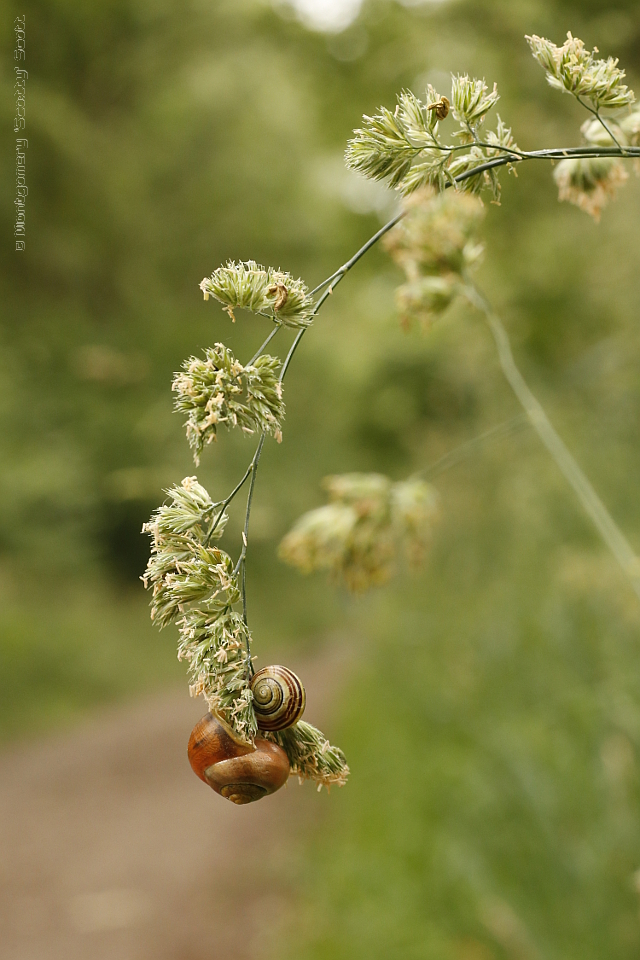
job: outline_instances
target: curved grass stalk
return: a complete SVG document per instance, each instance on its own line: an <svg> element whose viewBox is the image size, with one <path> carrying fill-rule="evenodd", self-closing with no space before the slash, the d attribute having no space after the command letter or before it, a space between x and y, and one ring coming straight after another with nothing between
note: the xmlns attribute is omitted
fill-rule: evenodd
<svg viewBox="0 0 640 960"><path fill-rule="evenodd" d="M487 301L474 284L467 284L465 294L470 303L483 313L495 341L502 371L535 430L567 481L573 489L604 542L608 547L627 577L636 595L640 598L640 560L579 465L549 420L543 408L527 384L515 363L508 335L500 319Z"/></svg>
<svg viewBox="0 0 640 960"><path fill-rule="evenodd" d="M525 414L519 414L490 428L478 435L464 442L451 450L430 465L417 471L414 476L427 479L438 475L470 457L478 449L485 445L488 441L508 436L527 424L528 420Z"/></svg>

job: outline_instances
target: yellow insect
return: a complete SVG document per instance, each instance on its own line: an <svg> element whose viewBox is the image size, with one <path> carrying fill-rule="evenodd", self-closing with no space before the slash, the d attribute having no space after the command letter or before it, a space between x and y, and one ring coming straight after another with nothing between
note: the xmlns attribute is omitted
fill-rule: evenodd
<svg viewBox="0 0 640 960"><path fill-rule="evenodd" d="M273 307L276 312L281 309L286 303L288 299L288 291L286 286L281 283L277 283L268 288L268 294L273 295L277 294Z"/></svg>
<svg viewBox="0 0 640 960"><path fill-rule="evenodd" d="M450 102L446 96L441 96L440 100L427 106L427 111L434 110L438 120L444 120L448 115L450 107Z"/></svg>

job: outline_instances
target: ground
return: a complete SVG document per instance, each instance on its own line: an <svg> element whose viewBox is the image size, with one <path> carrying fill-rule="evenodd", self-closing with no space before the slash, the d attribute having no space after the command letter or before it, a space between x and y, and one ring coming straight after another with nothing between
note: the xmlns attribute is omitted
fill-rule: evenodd
<svg viewBox="0 0 640 960"><path fill-rule="evenodd" d="M294 778L276 795L240 808L222 799L192 774L186 758L186 745L193 723L205 712L202 700L191 701L184 686L117 709L98 712L81 728L65 734L42 735L36 743L16 743L0 757L0 942L5 960L194 960L278 956L277 939L290 909L300 840L326 808L327 796L319 797L311 783L300 787ZM324 724L336 676L343 673L344 655L336 648L311 663L290 664L305 678L308 700L306 719Z"/></svg>

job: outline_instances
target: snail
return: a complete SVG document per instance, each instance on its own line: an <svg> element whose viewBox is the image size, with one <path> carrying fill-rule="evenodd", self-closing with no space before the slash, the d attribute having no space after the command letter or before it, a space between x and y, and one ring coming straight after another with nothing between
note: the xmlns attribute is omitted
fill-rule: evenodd
<svg viewBox="0 0 640 960"><path fill-rule="evenodd" d="M191 766L195 773L217 793L236 804L246 804L257 800L280 789L288 778L290 771L289 761L284 750L275 743L257 738L253 747L242 742L227 724L209 712L195 726L189 739L188 755Z"/></svg>
<svg viewBox="0 0 640 960"><path fill-rule="evenodd" d="M226 723L212 713L208 713L193 727L188 746L188 756L193 771L217 793L237 804L252 802L278 790L286 782L290 771L289 760L284 750L278 744L256 737L255 748L243 742ZM267 731L281 730L294 724L303 714L306 701L305 690L299 678L286 667L274 665L263 668L255 674L251 682L254 709L259 729Z"/></svg>
<svg viewBox="0 0 640 960"><path fill-rule="evenodd" d="M292 725L303 715L306 702L305 690L299 678L287 668L279 665L266 666L256 673L251 682L251 689L253 696L253 705L259 729L267 731L281 730Z"/></svg>

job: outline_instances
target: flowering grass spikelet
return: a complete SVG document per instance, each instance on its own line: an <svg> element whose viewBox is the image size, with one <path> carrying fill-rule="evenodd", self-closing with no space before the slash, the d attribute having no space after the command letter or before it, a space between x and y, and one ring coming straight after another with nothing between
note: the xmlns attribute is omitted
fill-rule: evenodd
<svg viewBox="0 0 640 960"><path fill-rule="evenodd" d="M470 78L466 75L454 75L452 79L451 110L455 118L460 124L472 127L483 120L488 111L497 103L499 96L496 83L490 92L484 79Z"/></svg>
<svg viewBox="0 0 640 960"><path fill-rule="evenodd" d="M496 130L487 130L484 135L486 140L494 149L485 151L489 157L496 156L501 152L517 151L518 147L512 134L512 129L506 125L499 114L496 114ZM508 165L508 169L515 170L514 165Z"/></svg>
<svg viewBox="0 0 640 960"><path fill-rule="evenodd" d="M179 536L187 533L198 541L202 543L205 527L220 504L212 500L207 490L198 482L195 476L183 478L180 486L175 486L166 491L172 501L157 508L149 524L145 525L144 531L156 534L160 537ZM215 534L216 538L221 537L228 518L224 512L220 518Z"/></svg>
<svg viewBox="0 0 640 960"><path fill-rule="evenodd" d="M263 354L245 368L222 343L218 343L206 349L204 358L191 357L184 362L182 371L175 375L171 389L176 393L175 410L189 414L185 423L188 438L196 464L204 447L216 439L218 426L239 427L246 433L263 432L279 437L285 409L282 397L282 385L279 378L281 362L276 358Z"/></svg>
<svg viewBox="0 0 640 960"><path fill-rule="evenodd" d="M217 268L211 276L203 279L200 286L206 300L211 295L221 303L231 319L235 321L234 309L243 307L256 314L267 316L276 323L296 328L308 327L313 319L313 300L304 282L278 269L264 267L253 260L243 262L230 261L224 266Z"/></svg>
<svg viewBox="0 0 640 960"><path fill-rule="evenodd" d="M598 222L602 210L615 195L617 189L628 179L628 175L621 161L617 158L598 157L594 158L574 158L562 160L555 168L553 173L554 179L559 189L559 200L570 202L589 214Z"/></svg>
<svg viewBox="0 0 640 960"><path fill-rule="evenodd" d="M432 527L438 512L438 495L433 487L419 478L410 478L406 481L393 484L390 493L392 523L397 533L403 539L408 561L416 567L423 561Z"/></svg>
<svg viewBox="0 0 640 960"><path fill-rule="evenodd" d="M328 789L332 786L344 786L350 772L343 753L339 748L332 746L320 731L304 721L300 720L291 726L279 731L263 732L265 737L281 746L287 754L291 767L291 773L298 776L301 782L306 779L315 782L320 790L323 785Z"/></svg>
<svg viewBox="0 0 640 960"><path fill-rule="evenodd" d="M606 127L597 119L588 119L581 125L581 131L587 143L599 146L612 147L616 142L624 147L640 145L640 110L636 110L623 117L619 117L614 121L608 119Z"/></svg>
<svg viewBox="0 0 640 960"><path fill-rule="evenodd" d="M179 616L181 604L189 602L189 594L195 594L191 600L225 588L230 585L229 574L230 558L217 548L208 545L208 540L222 536L228 518L225 512L219 513L220 504L213 502L207 492L194 477L186 477L181 484L166 491L171 501L159 507L153 514L149 522L143 525L143 531L152 537L151 554L142 580L146 588L153 591L151 616L162 628ZM189 578L185 573L197 569L197 576ZM217 513L218 521L214 531L209 533Z"/></svg>
<svg viewBox="0 0 640 960"><path fill-rule="evenodd" d="M546 72L548 83L555 88L573 95L578 99L583 98L590 101L594 110L607 109L618 109L634 102L634 93L622 82L625 77L625 71L618 68L618 60L610 57L606 60L596 58L597 48L590 52L581 39L574 38L569 31L564 43L560 48L547 39L534 35L526 37L534 57Z"/></svg>
<svg viewBox="0 0 640 960"><path fill-rule="evenodd" d="M280 557L306 574L319 569L332 570L340 565L344 549L344 544L351 534L358 520L356 511L348 505L336 503L326 505L307 512L299 519L293 529L283 540L280 547Z"/></svg>
<svg viewBox="0 0 640 960"><path fill-rule="evenodd" d="M453 134L464 144L469 144L468 152L460 153L459 148L442 142L439 137L439 122L448 116L450 104L449 98L440 96L432 86L428 87L426 105L410 91L403 91L399 96L395 111L382 107L375 116L364 116L364 127L354 130L354 137L349 141L345 156L347 167L375 180L383 180L406 196L428 185L442 191L461 175L460 190L476 192L487 186L491 190L495 199L499 199L499 184L497 170L481 170L476 177L464 175L501 153L517 150L511 131L498 116L497 130L485 133L486 143L475 143L476 137L487 113L499 99L496 86L490 92L484 80L455 75L452 79L451 111L461 128Z"/></svg>
<svg viewBox="0 0 640 960"><path fill-rule="evenodd" d="M402 324L407 328L417 321L426 330L434 319L446 310L461 290L464 275L479 263L484 249L476 237L484 215L484 206L480 200L468 194L453 190L438 195L432 188L424 188L404 200L405 216L383 242L393 259L405 272L408 281L396 290L396 300Z"/></svg>
<svg viewBox="0 0 640 960"><path fill-rule="evenodd" d="M147 533L151 527L153 539L151 555L143 579L145 586L153 590L151 618L162 627L177 619L186 606L197 601L207 601L214 604L214 608L226 607L240 600L238 587L233 575L233 565L231 559L225 552L214 546L205 546L187 535L170 537L157 535L153 530L151 523L144 526Z"/></svg>
<svg viewBox="0 0 640 960"><path fill-rule="evenodd" d="M618 119L619 128L628 145L633 146L640 146L640 110L636 110L622 118Z"/></svg>
<svg viewBox="0 0 640 960"><path fill-rule="evenodd" d="M176 621L180 632L178 658L188 660L192 697L203 693L211 708L230 724L239 736L250 743L257 729L249 684L248 631L243 621L231 608L242 599L231 557L209 541L222 535L227 519L220 503L214 503L205 489L194 477L188 477L179 486L168 490L169 502L158 508L142 530L152 536L151 554L143 579L146 589L152 589L151 618L161 627Z"/></svg>
<svg viewBox="0 0 640 960"><path fill-rule="evenodd" d="M333 475L326 477L323 482L323 486L329 494L331 500L348 505L352 505L359 516L375 514L384 509L384 503L388 497L391 486L390 478L380 474L348 473L350 474Z"/></svg>
<svg viewBox="0 0 640 960"><path fill-rule="evenodd" d="M408 330L418 324L423 331L428 330L439 316L444 313L457 297L459 290L459 285L455 277L426 276L415 279L399 286L395 292L395 301L400 323L404 330Z"/></svg>
<svg viewBox="0 0 640 960"><path fill-rule="evenodd" d="M436 497L431 487L420 479L397 483L380 474L355 474L327 477L324 483L332 502L302 516L281 542L280 557L306 574L318 570L327 570L334 579L341 581L353 592L358 593L388 581L395 571L399 548L403 548L412 562L417 563L423 556L428 534L436 515Z"/></svg>
<svg viewBox="0 0 640 960"><path fill-rule="evenodd" d="M187 661L189 665L190 691L192 696L203 695L211 711L226 721L243 740L252 743L257 731L257 724L252 704L253 700L248 680L249 673L247 648L250 640L249 631L241 616L227 608L220 612L196 608L186 612L178 622L180 637L178 648L178 659Z"/></svg>
<svg viewBox="0 0 640 960"><path fill-rule="evenodd" d="M504 122L499 114L496 114L496 129L481 132L486 145L480 146L472 142L474 134L465 132L465 123L461 124L461 130L458 135L462 143L471 143L466 153L457 152L452 155L447 168L447 174L451 181L468 174L500 155L512 155L519 150L511 129ZM467 176L459 185L457 189L477 195L484 189L490 190L493 202L500 203L501 189L497 169L480 170L476 175ZM514 163L507 163L508 172L515 172Z"/></svg>
<svg viewBox="0 0 640 960"><path fill-rule="evenodd" d="M474 197L452 190L441 195L429 188L424 188L403 201L405 216L383 241L386 248L396 263L403 268L409 277L414 278L424 275L460 274L479 261L483 248L477 243L477 235L485 214L483 203Z"/></svg>
<svg viewBox="0 0 640 960"><path fill-rule="evenodd" d="M354 130L354 137L349 141L345 155L346 166L375 180L388 179L390 186L402 188L415 159L420 155L426 176L438 179L438 169L445 158L429 148L438 146L437 134L439 121L436 110L431 110L410 91L400 93L394 113L383 106L375 116L364 116L365 127ZM438 103L442 99L430 85L428 91L428 103Z"/></svg>

